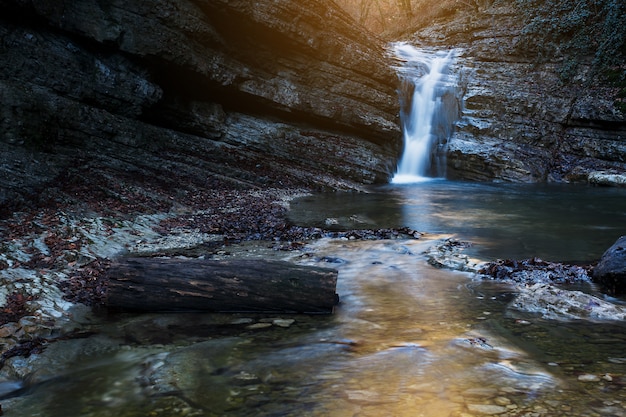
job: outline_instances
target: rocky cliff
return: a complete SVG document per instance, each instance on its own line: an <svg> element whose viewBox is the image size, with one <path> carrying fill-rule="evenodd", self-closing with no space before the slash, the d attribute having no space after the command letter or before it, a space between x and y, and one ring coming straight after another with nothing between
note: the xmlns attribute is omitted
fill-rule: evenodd
<svg viewBox="0 0 626 417"><path fill-rule="evenodd" d="M457 49L459 56L456 68L463 92L463 113L448 147L448 178L487 181L536 182L542 181L622 184L626 178L626 116L614 106L615 88L598 83L597 74L592 73L591 59L583 60L565 81L562 70L565 57L556 55L549 59L538 59L528 38L522 36L523 24L520 11L505 2L496 2L493 5L470 14L460 14L438 21L413 35L410 40L418 45Z"/></svg>
<svg viewBox="0 0 626 417"><path fill-rule="evenodd" d="M193 198L198 191L223 187L258 187L303 186L311 188L357 188L363 184L386 182L392 173L401 146L396 91L397 77L390 67L382 42L366 33L332 3L319 0L293 1L181 0L119 1L0 0L0 100L0 204L5 214L26 203L77 202L90 198L138 209L170 207L172 199L183 203Z"/></svg>

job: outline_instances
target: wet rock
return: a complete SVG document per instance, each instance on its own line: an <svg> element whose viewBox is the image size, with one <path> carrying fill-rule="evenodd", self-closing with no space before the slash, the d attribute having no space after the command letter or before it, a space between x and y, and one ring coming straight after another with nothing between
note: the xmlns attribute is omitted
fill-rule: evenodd
<svg viewBox="0 0 626 417"><path fill-rule="evenodd" d="M600 381L600 377L596 375L590 374L581 374L583 375L579 375L577 379L582 382L598 382Z"/></svg>
<svg viewBox="0 0 626 417"><path fill-rule="evenodd" d="M588 176L588 180L590 184L606 186L613 186L626 187L626 175L622 174L600 171L602 172L591 172Z"/></svg>
<svg viewBox="0 0 626 417"><path fill-rule="evenodd" d="M478 272L483 266L483 262L471 258L467 255L463 253L463 250L471 245L469 242L460 241L457 239L447 238L440 241L435 245L429 248L426 254L430 264L439 268L445 268L455 270L470 272Z"/></svg>
<svg viewBox="0 0 626 417"><path fill-rule="evenodd" d="M512 401L509 398L500 396L495 398L494 401L497 405L504 406L506 406L511 405Z"/></svg>
<svg viewBox="0 0 626 417"><path fill-rule="evenodd" d="M469 411L472 412L485 415L494 415L503 414L509 410L505 407L497 405L479 404L468 404L467 406Z"/></svg>
<svg viewBox="0 0 626 417"><path fill-rule="evenodd" d="M272 324L275 325L279 327L287 328L291 326L296 321L293 319L274 319L273 321L272 319Z"/></svg>
<svg viewBox="0 0 626 417"><path fill-rule="evenodd" d="M225 371L224 367L230 359L232 347L237 343L237 339L220 339L193 344L188 347L181 348L167 354L160 354L146 361L144 375L145 389L155 395L168 396L174 396L178 393L183 393L183 399L191 404L218 410L223 413L228 406L227 400L232 393L228 389L229 381L250 375L250 373L237 373L230 375ZM246 381L238 379L241 383Z"/></svg>
<svg viewBox="0 0 626 417"><path fill-rule="evenodd" d="M499 260L483 264L478 272L481 274L500 280L507 280L522 284L550 283L567 284L586 282L590 281L589 271L590 267L586 266L571 265L559 263L544 261L538 258L531 258L522 260Z"/></svg>
<svg viewBox="0 0 626 417"><path fill-rule="evenodd" d="M602 286L605 291L612 295L617 295L626 294L626 236L622 236L603 254L600 261L593 271L593 280Z"/></svg>
<svg viewBox="0 0 626 417"><path fill-rule="evenodd" d="M578 291L572 291L561 289L551 285L538 283L528 287L520 288L520 292L508 307L523 311L541 314L545 318L559 320L583 319L592 320L626 320L626 310L624 306L616 305L591 295Z"/></svg>
<svg viewBox="0 0 626 417"><path fill-rule="evenodd" d="M257 323L246 326L246 328L252 330L270 328L268 327L272 327L272 323Z"/></svg>

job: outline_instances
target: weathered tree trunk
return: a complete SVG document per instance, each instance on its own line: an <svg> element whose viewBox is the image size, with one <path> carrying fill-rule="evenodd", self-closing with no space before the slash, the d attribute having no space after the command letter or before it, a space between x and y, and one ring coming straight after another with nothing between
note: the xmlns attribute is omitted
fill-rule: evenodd
<svg viewBox="0 0 626 417"><path fill-rule="evenodd" d="M112 309L139 311L201 311L224 312L324 313L331 314L339 299L336 293L337 270L326 268L294 265L286 262L254 260L226 260L127 258L115 263L107 273L108 283L107 306Z"/></svg>

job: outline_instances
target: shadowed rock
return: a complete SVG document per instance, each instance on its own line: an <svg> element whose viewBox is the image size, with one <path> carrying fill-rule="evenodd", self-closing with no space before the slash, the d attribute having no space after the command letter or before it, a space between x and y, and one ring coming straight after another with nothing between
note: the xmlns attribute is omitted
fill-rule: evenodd
<svg viewBox="0 0 626 417"><path fill-rule="evenodd" d="M621 295L626 294L626 236L622 236L603 254L600 261L593 271L593 280L602 286L605 291L612 295Z"/></svg>
<svg viewBox="0 0 626 417"><path fill-rule="evenodd" d="M94 1L0 0L3 12L0 21L0 95L3 103L0 116L0 208L6 212L25 203L110 198L139 210L169 208L172 197L182 201L188 194L225 185L238 188L300 186L351 189L366 184L386 182L392 173L401 144L396 90L397 79L381 41L365 32L334 4L317 0L247 1Z"/></svg>

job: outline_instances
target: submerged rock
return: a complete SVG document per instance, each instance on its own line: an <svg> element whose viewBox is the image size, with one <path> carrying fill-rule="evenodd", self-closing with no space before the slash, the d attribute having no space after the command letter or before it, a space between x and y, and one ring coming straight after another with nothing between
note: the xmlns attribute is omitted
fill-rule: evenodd
<svg viewBox="0 0 626 417"><path fill-rule="evenodd" d="M446 238L439 241L434 245L429 248L426 252L428 263L436 267L467 272L472 272L476 273L480 271L484 263L479 260L471 258L462 251L472 245L471 243L452 238Z"/></svg>
<svg viewBox="0 0 626 417"><path fill-rule="evenodd" d="M603 254L600 261L593 271L593 280L602 286L605 291L612 295L619 295L626 294L626 236L622 236Z"/></svg>

